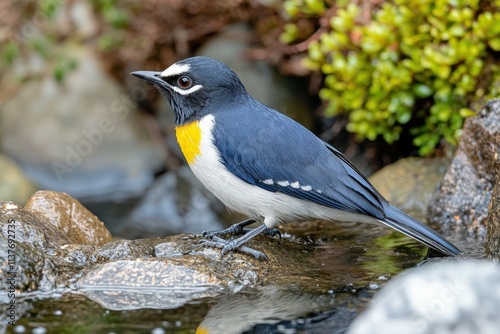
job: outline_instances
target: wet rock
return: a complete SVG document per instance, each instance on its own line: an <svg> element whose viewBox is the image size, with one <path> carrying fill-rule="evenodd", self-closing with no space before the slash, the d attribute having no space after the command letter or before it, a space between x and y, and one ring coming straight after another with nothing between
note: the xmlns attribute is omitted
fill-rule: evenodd
<svg viewBox="0 0 500 334"><path fill-rule="evenodd" d="M416 217L425 217L428 205L450 162L443 158L437 158L431 159L411 157L402 159L392 164L381 169L370 177L370 181L375 187L391 204Z"/></svg>
<svg viewBox="0 0 500 334"><path fill-rule="evenodd" d="M60 246L69 243L69 238L58 231L50 222L48 218L37 215L12 202L4 202L0 208L0 223L1 227L0 244L0 271L5 272L8 278L13 277L12 281L2 279L0 283L3 292L13 284L17 291L24 292L42 289L52 289L56 287L55 279L56 275L53 267L46 259L52 254L57 254Z"/></svg>
<svg viewBox="0 0 500 334"><path fill-rule="evenodd" d="M9 200L23 205L36 190L35 186L24 174L13 160L0 153L0 202Z"/></svg>
<svg viewBox="0 0 500 334"><path fill-rule="evenodd" d="M295 274L299 274L303 269L304 262L307 257L299 248L284 240L284 245L278 245L266 236L257 237L252 246L269 250L270 262L260 261L239 253L231 253L221 259L219 249L201 247L197 242L200 238L192 235L178 235L170 237L136 240L132 242L126 242L126 248L132 251L118 253L125 241L115 242L105 245L106 251L96 250L94 257L102 263L90 267L78 281L74 287L105 308L117 310L144 308L176 308L194 299L224 294L229 291L238 292L244 287L273 283L282 284ZM117 255L103 260L102 253ZM282 266L282 261L286 261L287 267ZM135 257L130 257L131 253L135 253Z"/></svg>
<svg viewBox="0 0 500 334"><path fill-rule="evenodd" d="M214 199L194 176L188 167L184 166L173 172L169 172L159 177L131 213L128 219L114 230L114 234L129 238L161 236L183 233L200 233L205 230L215 230L224 228L215 212L223 213L227 211L223 205Z"/></svg>
<svg viewBox="0 0 500 334"><path fill-rule="evenodd" d="M500 325L498 310L500 306L500 268L496 263L473 261L449 261L430 265L410 270L391 282L376 296L368 309L355 320L348 332L349 334L392 333L412 333L416 334L433 333L496 333Z"/></svg>
<svg viewBox="0 0 500 334"><path fill-rule="evenodd" d="M67 194L53 191L37 191L27 202L24 209L32 212L38 216L48 218L51 224L53 224L58 231L69 238L70 242L74 244L95 245L102 245L112 240L111 234L100 220L76 200Z"/></svg>
<svg viewBox="0 0 500 334"><path fill-rule="evenodd" d="M144 239L140 240L118 240L108 243L96 250L95 255L96 258L102 261L105 260L105 261L121 259L126 259L143 258L150 257L154 256L155 250L155 245L158 241L154 239Z"/></svg>
<svg viewBox="0 0 500 334"><path fill-rule="evenodd" d="M158 244L154 249L154 252L157 257L174 258L182 257L184 254L178 250L175 243L173 242L166 242Z"/></svg>
<svg viewBox="0 0 500 334"><path fill-rule="evenodd" d="M104 264L91 268L79 281L79 285L87 290L90 288L89 282L95 282L91 285L102 284L112 286L120 282L138 287L143 286L136 281L141 280L148 284L154 284L156 288L176 286L176 279L181 280L179 275L194 278L190 281L184 278L184 284L192 283L190 287L202 287L205 282L199 286L194 276L211 277L211 282L225 288L234 287L243 284L262 284L271 280L276 280L278 275L300 273L308 254L302 251L302 246L284 240L279 244L268 236L260 236L252 241L252 246L269 252L269 261L261 261L237 252L228 254L222 258L219 249L203 247L197 243L201 236L189 234L181 234L173 236L161 238L142 239L131 241L116 241L107 244L95 252L94 257ZM178 275L171 277L172 281L153 277L164 269L155 271L145 270L140 277L133 273L140 265L140 261L146 261L145 267L160 264L175 266ZM117 274L131 270L131 284L124 277L129 274ZM287 266L283 269L282 261L287 261ZM268 274L272 271L276 271L276 276ZM116 271L117 275L107 274L112 271ZM165 276L172 269L166 271Z"/></svg>
<svg viewBox="0 0 500 334"><path fill-rule="evenodd" d="M500 180L498 180L493 190L491 201L490 203L488 216L486 224L487 228L487 232L485 245L488 255L495 259L500 259Z"/></svg>
<svg viewBox="0 0 500 334"><path fill-rule="evenodd" d="M155 172L162 168L164 158L162 147L151 139L142 120L136 110L135 99L145 94L145 87L137 85L129 96L102 70L100 61L89 49L67 43L60 52L77 64L77 68L67 73L63 82L58 83L49 71L41 72L38 79L33 79L23 83L16 95L6 102L2 109L2 121L0 125L0 136L4 152L18 162L25 174L42 188L66 192L79 199L112 199L119 200L140 195L152 184ZM28 68L25 63L19 63L13 67L24 69ZM47 69L42 59L41 69ZM29 77L36 77L32 72Z"/></svg>
<svg viewBox="0 0 500 334"><path fill-rule="evenodd" d="M493 187L500 176L500 99L494 99L489 101L477 116L467 119L464 126L462 136L457 151L449 169L443 179L436 197L430 204L428 210L428 219L446 228L460 230L465 229L482 239L487 234L485 225L490 200Z"/></svg>
<svg viewBox="0 0 500 334"><path fill-rule="evenodd" d="M78 281L78 289L82 290L89 298L96 301L107 309L120 310L143 308L171 309L181 306L191 300L215 295L222 287L222 282L207 271L202 272L199 268L191 268L181 261L163 258L146 259L139 258L135 259L113 261L98 265L89 273Z"/></svg>
<svg viewBox="0 0 500 334"><path fill-rule="evenodd" d="M69 286L69 279L85 266L93 263L94 246L111 241L111 235L100 221L77 201L65 194L49 191L39 191L32 196L24 208L12 202L4 202L0 209L0 219L2 234L0 238L0 260L1 270L7 273L13 273L15 286L19 291L27 291L52 289L63 286Z"/></svg>
<svg viewBox="0 0 500 334"><path fill-rule="evenodd" d="M14 225L16 243L27 243L41 250L47 250L71 243L71 239L65 234L58 230L51 222L49 217L39 215L29 210L26 210L17 204L8 201L3 203L1 207L2 229L3 234L6 240L8 239L8 225Z"/></svg>
<svg viewBox="0 0 500 334"><path fill-rule="evenodd" d="M325 282L318 282L318 264L311 252L306 251L311 246L298 244L285 239L279 245L267 236L260 236L252 240L251 246L268 253L269 259L267 263L237 252L229 254L221 258L219 249L201 247L197 242L200 237L187 234L163 238L143 239L128 243L127 247L131 249L142 247L145 252L143 257L127 258L129 253L122 253L113 260L101 262L88 268L75 284L75 288L105 308L117 310L127 310L141 308L176 308L194 299L224 295L231 292L235 293L249 287L273 285L287 287L291 286L302 291L307 298L314 299L313 295L319 291L326 294ZM287 292L289 305L294 299L297 310L300 306L304 314L316 309L317 303L304 308L301 297L296 300L292 296L297 294ZM117 241L105 246L109 255L121 245ZM303 272L310 270L315 271L315 277L297 279ZM94 258L98 259L103 250L97 250Z"/></svg>

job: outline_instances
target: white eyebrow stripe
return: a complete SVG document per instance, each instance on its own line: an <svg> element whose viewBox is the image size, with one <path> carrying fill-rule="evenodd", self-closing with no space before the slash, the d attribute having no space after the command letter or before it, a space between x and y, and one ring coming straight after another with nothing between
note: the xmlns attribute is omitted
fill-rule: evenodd
<svg viewBox="0 0 500 334"><path fill-rule="evenodd" d="M175 86L171 86L171 89L178 93L179 94L184 95L188 95L204 87L201 85L196 85L187 90L183 90Z"/></svg>
<svg viewBox="0 0 500 334"><path fill-rule="evenodd" d="M172 65L166 69L161 73L161 77L168 77L178 75L185 73L189 71L191 67L189 64L174 64Z"/></svg>

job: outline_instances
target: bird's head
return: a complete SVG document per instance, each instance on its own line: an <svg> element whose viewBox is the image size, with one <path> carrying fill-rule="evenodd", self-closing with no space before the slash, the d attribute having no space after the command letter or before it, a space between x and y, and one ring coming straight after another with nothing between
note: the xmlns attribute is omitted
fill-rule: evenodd
<svg viewBox="0 0 500 334"><path fill-rule="evenodd" d="M238 77L228 66L221 62L211 58L199 56L182 60L173 64L162 72L146 71L140 71L132 72L131 74L155 85L174 111L176 125L181 125L187 122L198 119L211 112L217 112L217 110L223 110L225 105L248 95Z"/></svg>

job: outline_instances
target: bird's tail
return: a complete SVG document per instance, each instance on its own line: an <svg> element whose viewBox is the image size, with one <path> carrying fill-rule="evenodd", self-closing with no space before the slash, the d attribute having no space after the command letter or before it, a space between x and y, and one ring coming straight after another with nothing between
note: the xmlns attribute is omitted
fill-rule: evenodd
<svg viewBox="0 0 500 334"><path fill-rule="evenodd" d="M457 247L433 230L419 221L396 208L389 205L385 209L386 217L384 220L380 220L380 222L406 235L419 241L429 247L434 249L447 256L452 256L461 254L461 251Z"/></svg>

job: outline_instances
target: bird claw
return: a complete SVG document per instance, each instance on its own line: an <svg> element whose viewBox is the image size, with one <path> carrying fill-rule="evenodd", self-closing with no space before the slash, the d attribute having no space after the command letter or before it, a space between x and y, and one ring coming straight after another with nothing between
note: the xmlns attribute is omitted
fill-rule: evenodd
<svg viewBox="0 0 500 334"><path fill-rule="evenodd" d="M222 230L218 230L204 231L200 234L204 237L208 239L213 239L216 237L227 235L243 235L247 233L253 229L243 228L237 224L235 224L228 228ZM279 243L282 239L282 234L278 229L274 228L268 228L262 232L272 237L277 236Z"/></svg>
<svg viewBox="0 0 500 334"><path fill-rule="evenodd" d="M239 251L239 252L254 256L257 260L263 260L267 261L268 257L264 253L243 245L239 246L235 240L225 240L216 236L213 236L212 240L202 239L197 242L206 247L212 247L221 249L221 257L233 251Z"/></svg>
<svg viewBox="0 0 500 334"><path fill-rule="evenodd" d="M268 228L262 233L264 233L272 237L277 236L278 236L278 242L281 242L282 238L282 234L281 233L278 229L274 228Z"/></svg>
<svg viewBox="0 0 500 334"><path fill-rule="evenodd" d="M216 237L227 235L232 235L232 236L240 234L245 234L247 229L242 228L254 222L249 220L248 220L240 223L234 224L229 227L225 229L219 230L204 231L202 232L202 236L207 238L212 240L215 236Z"/></svg>
<svg viewBox="0 0 500 334"><path fill-rule="evenodd" d="M215 230L211 231L204 231L200 234L204 237L208 239L212 239L217 236L222 234L222 231L224 230L218 231L219 230Z"/></svg>

